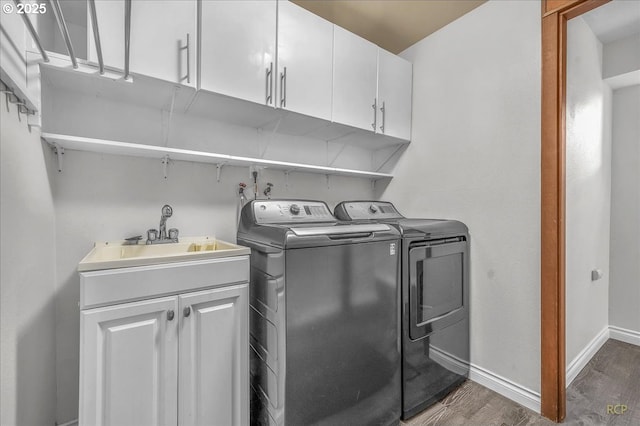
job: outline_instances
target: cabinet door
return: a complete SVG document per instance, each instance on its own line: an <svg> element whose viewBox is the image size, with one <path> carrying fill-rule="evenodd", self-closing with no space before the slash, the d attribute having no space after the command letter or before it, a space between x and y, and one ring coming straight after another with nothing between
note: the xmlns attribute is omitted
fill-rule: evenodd
<svg viewBox="0 0 640 426"><path fill-rule="evenodd" d="M412 63L379 48L378 63L378 128L376 132L401 139L410 140L411 130Z"/></svg>
<svg viewBox="0 0 640 426"><path fill-rule="evenodd" d="M278 74L277 84L278 90L278 107L310 116L327 120L331 120L333 41L333 24L288 1L279 1L278 6Z"/></svg>
<svg viewBox="0 0 640 426"><path fill-rule="evenodd" d="M177 311L177 297L170 297L81 311L80 374L80 392L79 425L173 425L177 424L177 376L178 356L177 319L171 315Z"/></svg>
<svg viewBox="0 0 640 426"><path fill-rule="evenodd" d="M338 26L334 26L333 94L332 121L372 131L375 130L377 85L377 65L378 47L372 43Z"/></svg>
<svg viewBox="0 0 640 426"><path fill-rule="evenodd" d="M249 354L248 313L248 284L234 286L183 295L179 297L181 319L180 344L179 389L180 400L179 409L181 426L200 425L224 425L232 426L249 424L249 371L248 358Z"/></svg>
<svg viewBox="0 0 640 426"><path fill-rule="evenodd" d="M276 0L230 1L201 1L200 40L200 87L206 90L262 104L274 105L276 29Z"/></svg>
<svg viewBox="0 0 640 426"><path fill-rule="evenodd" d="M131 8L130 72L179 83L195 87L195 60L197 9L196 2L192 0L153 0L137 1L133 0ZM97 0L96 9L104 61L107 66L124 70L125 44L125 0ZM92 38L88 44L90 62L97 62L97 56Z"/></svg>

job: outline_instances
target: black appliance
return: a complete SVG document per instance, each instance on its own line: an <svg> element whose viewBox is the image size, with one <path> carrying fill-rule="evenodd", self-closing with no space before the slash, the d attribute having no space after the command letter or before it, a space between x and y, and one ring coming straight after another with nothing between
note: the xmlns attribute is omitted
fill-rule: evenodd
<svg viewBox="0 0 640 426"><path fill-rule="evenodd" d="M467 226L456 220L422 219L409 219L401 215L391 203L376 201L347 201L337 205L334 212L337 219L354 223L382 223L394 226L401 233L401 268L402 378L402 420L411 417L441 399L467 379L469 371L469 235Z"/></svg>
<svg viewBox="0 0 640 426"><path fill-rule="evenodd" d="M400 341L398 320L399 312L399 232L390 225L373 223L359 224L337 222L323 201L273 200L254 200L242 208L237 238L239 244L251 247L250 322L251 423L263 425L398 425L400 417Z"/></svg>

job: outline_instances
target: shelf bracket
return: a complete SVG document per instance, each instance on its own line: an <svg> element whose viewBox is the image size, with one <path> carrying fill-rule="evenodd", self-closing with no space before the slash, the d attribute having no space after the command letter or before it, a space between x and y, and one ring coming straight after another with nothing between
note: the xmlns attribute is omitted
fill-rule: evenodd
<svg viewBox="0 0 640 426"><path fill-rule="evenodd" d="M402 148L407 146L403 144L399 144L385 160L381 163L379 167L377 167L375 171L378 172L398 153Z"/></svg>
<svg viewBox="0 0 640 426"><path fill-rule="evenodd" d="M163 167L163 171L164 179L167 179L168 173L168 166L170 159L169 160L169 155L165 155L161 161L162 161Z"/></svg>
<svg viewBox="0 0 640 426"><path fill-rule="evenodd" d="M173 119L175 103L177 92L180 89L179 86L174 86L173 88L171 100L170 107L168 115L168 121L166 126L165 145L165 146L169 146L169 140L171 128L172 119Z"/></svg>
<svg viewBox="0 0 640 426"><path fill-rule="evenodd" d="M220 163L216 164L216 179L219 184L220 181L222 168L224 167L225 163Z"/></svg>
<svg viewBox="0 0 640 426"><path fill-rule="evenodd" d="M329 161L327 165L330 167L331 167L343 152L345 149L347 145L347 143L345 142L343 142L341 147L340 148L337 153L331 161ZM329 145L329 141L326 141L327 156L328 158Z"/></svg>
<svg viewBox="0 0 640 426"><path fill-rule="evenodd" d="M63 166L63 162L64 148L54 143L53 145L52 143L52 148L57 158L57 166L58 172L62 172Z"/></svg>
<svg viewBox="0 0 640 426"><path fill-rule="evenodd" d="M270 146L272 140L279 128L283 118L283 116L281 116L275 121L275 125L272 131L268 134L266 143L264 147L265 148L261 150L259 149L260 158L263 159L269 146ZM263 129L258 129L261 130Z"/></svg>

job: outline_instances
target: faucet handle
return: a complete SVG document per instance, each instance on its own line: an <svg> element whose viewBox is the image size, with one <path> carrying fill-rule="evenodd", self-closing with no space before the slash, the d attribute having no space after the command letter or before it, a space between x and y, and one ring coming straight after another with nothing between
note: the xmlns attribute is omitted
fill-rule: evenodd
<svg viewBox="0 0 640 426"><path fill-rule="evenodd" d="M177 242L179 233L179 230L176 228L170 228L168 231L169 239L174 240Z"/></svg>
<svg viewBox="0 0 640 426"><path fill-rule="evenodd" d="M158 235L158 231L155 229L149 229L147 232L147 244L150 244L157 239Z"/></svg>

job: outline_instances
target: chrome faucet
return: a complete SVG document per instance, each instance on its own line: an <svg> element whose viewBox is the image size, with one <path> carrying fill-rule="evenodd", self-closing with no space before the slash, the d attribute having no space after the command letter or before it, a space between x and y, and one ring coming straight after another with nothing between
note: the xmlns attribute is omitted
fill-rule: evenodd
<svg viewBox="0 0 640 426"><path fill-rule="evenodd" d="M162 212L161 218L159 226L159 236L160 240L167 239L166 224L166 220L170 217L172 216L172 207L168 205L164 205L161 212Z"/></svg>
<svg viewBox="0 0 640 426"><path fill-rule="evenodd" d="M176 243L178 242L178 237L179 231L175 228L170 228L167 234L166 223L167 219L172 216L173 211L171 205L163 205L161 212L161 218L158 230L154 229L149 229L147 232L147 239L146 244L153 244Z"/></svg>

